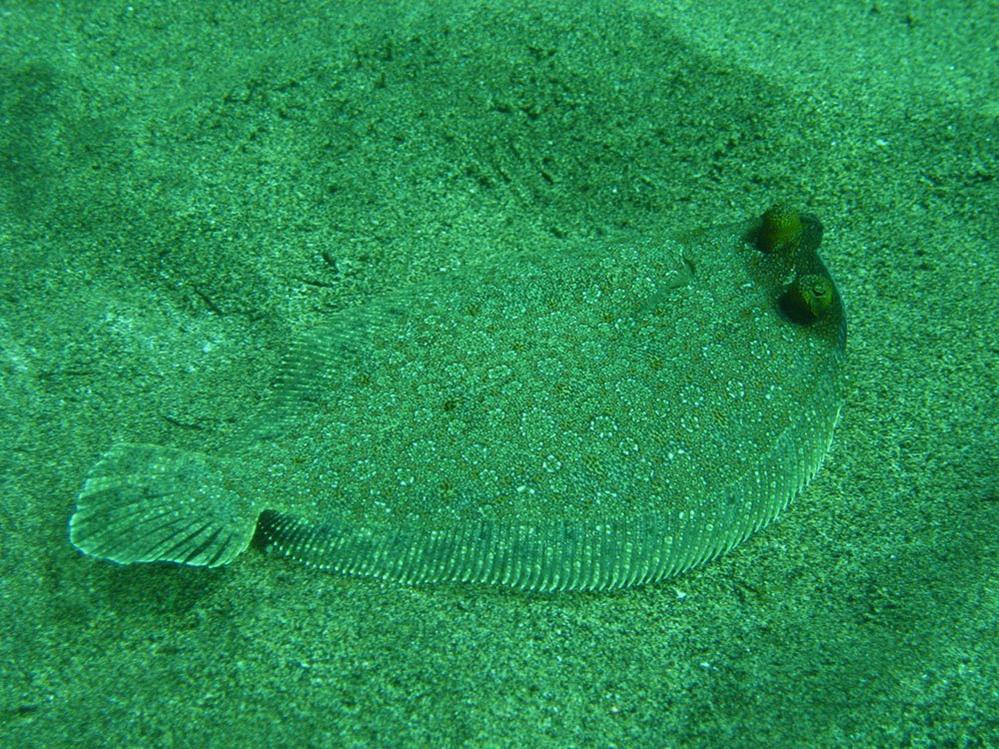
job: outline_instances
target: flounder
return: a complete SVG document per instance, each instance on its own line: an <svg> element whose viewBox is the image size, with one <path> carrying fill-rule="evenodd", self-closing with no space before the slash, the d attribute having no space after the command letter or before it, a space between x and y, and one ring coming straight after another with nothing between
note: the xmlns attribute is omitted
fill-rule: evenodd
<svg viewBox="0 0 999 749"><path fill-rule="evenodd" d="M114 445L97 463L80 492L70 523L70 541L86 554L124 564L160 561L211 567L229 563L255 540L266 551L321 569L411 583L458 582L497 584L536 591L614 589L663 580L722 554L774 519L814 474L827 451L842 406L846 327L843 301L817 253L823 230L817 218L777 205L753 221L628 243L580 240L559 255L523 250L479 259L333 315L290 345L267 403L225 456L136 443Z"/></svg>

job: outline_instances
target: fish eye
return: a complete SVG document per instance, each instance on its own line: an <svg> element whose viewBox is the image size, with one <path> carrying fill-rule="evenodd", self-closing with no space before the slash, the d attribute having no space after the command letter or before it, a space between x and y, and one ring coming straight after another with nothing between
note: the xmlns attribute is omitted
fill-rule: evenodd
<svg viewBox="0 0 999 749"><path fill-rule="evenodd" d="M826 315L832 306L834 299L834 292L831 280L826 276L815 274L807 274L797 278L785 288L778 301L779 310L790 321L798 324L807 325L813 323Z"/></svg>

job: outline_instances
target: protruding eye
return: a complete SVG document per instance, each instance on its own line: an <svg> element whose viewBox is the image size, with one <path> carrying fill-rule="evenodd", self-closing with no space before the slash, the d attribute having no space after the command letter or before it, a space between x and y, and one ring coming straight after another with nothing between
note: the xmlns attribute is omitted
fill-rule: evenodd
<svg viewBox="0 0 999 749"><path fill-rule="evenodd" d="M831 309L834 299L834 291L832 281L826 276L815 274L806 274L795 279L784 291L779 300L779 307L783 315L794 323L803 324L810 324L821 318Z"/></svg>
<svg viewBox="0 0 999 749"><path fill-rule="evenodd" d="M749 238L753 245L760 251L768 254L773 253L787 253L795 250L801 241L804 230L804 223L801 215L798 211L787 205L778 203L769 208L761 217L758 226Z"/></svg>

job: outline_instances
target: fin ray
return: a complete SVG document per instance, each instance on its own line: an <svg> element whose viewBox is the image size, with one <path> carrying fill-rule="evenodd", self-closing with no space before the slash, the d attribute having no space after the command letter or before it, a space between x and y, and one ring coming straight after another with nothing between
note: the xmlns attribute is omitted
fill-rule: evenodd
<svg viewBox="0 0 999 749"><path fill-rule="evenodd" d="M119 444L111 448L95 466L78 495L76 509L70 520L70 538L75 547L89 555L123 564L159 561L213 567L228 563L247 547L253 535L258 513L252 502L226 486L217 461L201 453L151 445Z"/></svg>

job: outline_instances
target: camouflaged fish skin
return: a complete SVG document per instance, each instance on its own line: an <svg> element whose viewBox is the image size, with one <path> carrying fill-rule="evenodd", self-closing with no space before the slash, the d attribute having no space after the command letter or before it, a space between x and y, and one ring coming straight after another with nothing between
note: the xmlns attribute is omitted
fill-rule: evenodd
<svg viewBox="0 0 999 749"><path fill-rule="evenodd" d="M321 569L411 583L458 582L498 584L528 590L603 590L655 582L722 554L773 519L812 477L826 452L842 405L846 326L841 298L816 252L823 235L818 219L780 206L753 221L674 236L575 242L559 253L518 249L471 262L338 313L291 342L267 409L246 430L245 447L228 456L204 457L148 446L117 446L83 487L71 526L72 541L87 553L121 562L164 560L205 566L229 562L255 536L265 550ZM259 465L259 478L237 485L227 464ZM801 290L822 292L823 300L798 312ZM115 473L115 465L131 463L128 474Z"/></svg>

